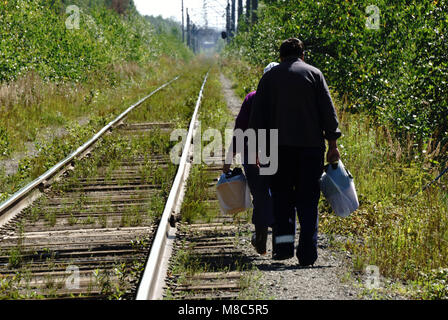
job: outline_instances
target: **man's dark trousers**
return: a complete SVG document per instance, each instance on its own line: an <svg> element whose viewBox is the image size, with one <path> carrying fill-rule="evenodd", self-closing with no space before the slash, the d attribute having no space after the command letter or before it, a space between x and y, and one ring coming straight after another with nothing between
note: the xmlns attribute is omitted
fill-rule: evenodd
<svg viewBox="0 0 448 320"><path fill-rule="evenodd" d="M271 188L274 204L274 209L275 223L273 229L273 250L275 255L286 257L292 257L294 253L295 223L295 215L296 209L299 218L300 228L299 244L297 250L297 256L301 265L309 265L314 263L317 258L318 209L318 203L320 195L320 191L319 180L323 172L324 160L324 150L321 148L306 148L279 146L278 161L278 172L272 177Z"/></svg>
<svg viewBox="0 0 448 320"><path fill-rule="evenodd" d="M243 165L247 180L253 200L253 208L252 223L256 226L262 228L272 227L274 221L273 210L273 202L272 197L269 193L269 176L261 176L259 173L259 169L256 165L248 164L243 164Z"/></svg>

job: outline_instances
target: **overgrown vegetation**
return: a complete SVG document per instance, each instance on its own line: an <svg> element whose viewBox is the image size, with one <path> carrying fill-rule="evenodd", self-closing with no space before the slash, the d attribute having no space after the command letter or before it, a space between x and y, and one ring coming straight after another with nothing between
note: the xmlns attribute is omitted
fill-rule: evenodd
<svg viewBox="0 0 448 320"><path fill-rule="evenodd" d="M415 2L382 0L376 1L315 1L311 0L291 1L266 1L259 11L258 23L244 30L237 35L228 49L228 53L257 66L278 60L278 47L281 41L289 37L297 37L304 41L306 49L306 60L322 70L331 86L352 103L343 105L350 112L365 112L374 116L404 140L409 134L415 142L423 142L431 138L445 146L448 142L448 86L448 43L445 38L448 33L448 1L439 1L427 0ZM379 9L379 19L374 19L374 12L366 9L373 4ZM367 22L374 26L378 20L378 29L365 27ZM255 87L252 81L246 91ZM419 143L420 151L425 148L423 143Z"/></svg>
<svg viewBox="0 0 448 320"><path fill-rule="evenodd" d="M227 50L227 58L222 61L223 70L234 79L237 93L242 97L257 86L265 64L278 58L277 48L282 40L293 35L305 41L307 51L305 59L322 70L332 90L341 124L343 136L339 141L342 160L354 176L360 202L360 209L346 219L336 217L324 199L320 203L320 231L345 237L342 249L352 252L355 269L362 271L366 265L378 265L381 274L409 285L409 296L416 298L446 298L446 268L448 264L448 176L444 177L423 192L419 192L425 184L433 180L447 164L447 94L445 85L447 78L446 52L442 43L446 29L446 1L426 1L411 4L403 2L379 1L381 22L379 31L365 28L367 2L304 1L269 2L260 12L259 23L239 34ZM231 58L235 53L240 59Z"/></svg>
<svg viewBox="0 0 448 320"><path fill-rule="evenodd" d="M58 182L52 184L51 189L30 207L26 209L20 219L18 229L26 233L38 230L69 230L133 227L148 227L156 224L162 214L176 171L176 166L169 161L169 153L176 141L170 141L170 133L158 128L140 132L128 131L125 126L103 137L89 156L74 162L74 170ZM188 123L194 109L195 99L189 100L190 96L196 96L206 70L202 62L194 61L187 67L189 72L180 79L156 94L136 109L126 120L131 126L133 122L170 122L173 127L180 127ZM48 283L45 288L35 288L35 278L32 272L26 277L27 270L34 262L42 260L50 270L58 270L59 266L54 264L56 254L54 250L36 247L36 252L30 252L23 249L20 241L10 245L11 249L0 254L3 258L8 257L8 265L0 269L3 276L0 285L0 298L34 298L57 297L64 289L65 278L60 281L49 276ZM129 298L130 287L139 276L143 270L147 251L150 245L150 239L140 239L136 237L131 245L143 254L124 262L118 259L113 267L101 268L88 275L91 281L89 290L95 292L99 289L101 294L111 299ZM76 139L82 139L81 134L86 129L86 135L91 135L91 124L73 131L73 138L59 139L64 142L52 152L42 152L42 166L50 166L52 161L62 156L63 146L73 144ZM118 186L138 184L132 192L89 192L83 188L98 184L107 186L112 183ZM37 164L31 159L30 170L37 168ZM127 198L118 207L117 197ZM175 110L180 110L177 117L171 116ZM27 289L31 282L32 287Z"/></svg>
<svg viewBox="0 0 448 320"><path fill-rule="evenodd" d="M95 116L104 117L121 111L155 86L179 74L184 62L192 57L192 53L176 38L156 31L149 21L138 14L131 0L111 1L107 0L95 1L76 0L72 1L23 1L13 0L0 2L0 34L2 39L0 50L0 158L23 158L18 152L29 152L35 142L51 140L55 136L62 136L65 132L64 127L74 122L85 124ZM72 5L79 7L79 27L75 24L78 14Z"/></svg>
<svg viewBox="0 0 448 320"><path fill-rule="evenodd" d="M131 0L121 11L119 1L97 1L93 2L81 0L72 2L60 1L13 1L1 2L0 9L2 43L0 53L0 94L0 157L18 164L17 173L0 163L0 201L43 172L62 159L89 138L96 131L130 105L155 88L179 74L193 54L175 37L166 42L164 31L156 32L148 20L138 14ZM68 4L78 6L80 10L80 29L68 29L65 22L69 17L65 10ZM165 113L153 112L169 120ZM188 105L180 103L187 113ZM15 160L8 160L12 156Z"/></svg>
<svg viewBox="0 0 448 320"><path fill-rule="evenodd" d="M260 289L258 280L259 276L244 259L244 256L236 255L232 257L232 262L222 261L217 257L213 263L205 261L195 253L190 243L184 243L181 238L179 246L172 258L170 271L174 276L175 286L182 285L194 285L194 275L206 272L228 272L232 270L244 271L245 275L240 280L240 291L238 295L238 299L260 299L265 298L265 294ZM220 216L220 210L216 198L215 188L209 184L220 174L203 163L199 165L193 165L190 172L181 209L181 216L182 222L187 223L180 226L180 231L189 234L194 231L189 230L189 224L206 223L212 222ZM198 119L201 125L201 131L197 133L203 135L205 131L211 128L219 130L223 138L224 131L233 121L226 103L222 94L222 90L219 78L219 68L212 66L204 91L204 96L199 111ZM196 294L195 290L173 297L172 292L168 289L166 293L166 299L181 298L187 298ZM235 217L234 223L239 225L241 220L248 221L248 211ZM246 231L238 230L235 240L235 246L239 245L239 234ZM202 148L211 142L202 140ZM220 160L219 155L215 155Z"/></svg>
<svg viewBox="0 0 448 320"><path fill-rule="evenodd" d="M219 213L219 208L211 208L211 203L206 201L215 197L211 193L208 185L210 180L217 173L206 171L207 165L203 164L192 167L188 181L185 197L182 206L181 216L183 221L190 223L196 222L200 220L205 221L209 221ZM211 128L219 130L224 138L224 131L227 125L227 121L231 118L222 94L216 67L213 68L204 89L204 97L200 107L198 119L201 124L201 132L197 132L202 136L205 131ZM200 139L204 147L211 142Z"/></svg>
<svg viewBox="0 0 448 320"><path fill-rule="evenodd" d="M136 11L132 1L122 10L108 0L93 1L73 0L50 0L26 1L12 0L1 2L0 7L0 13L2 42L0 64L0 82L9 81L26 75L34 69L41 78L65 81L85 81L96 73L101 72L102 77L107 76L113 81L114 75L109 68L112 64L126 62L146 63L155 60L163 54L175 57L179 55L188 56L187 49L182 49L180 42L177 47L177 51L165 49L161 41L166 34L156 33L150 23ZM71 10L75 5L78 9Z"/></svg>

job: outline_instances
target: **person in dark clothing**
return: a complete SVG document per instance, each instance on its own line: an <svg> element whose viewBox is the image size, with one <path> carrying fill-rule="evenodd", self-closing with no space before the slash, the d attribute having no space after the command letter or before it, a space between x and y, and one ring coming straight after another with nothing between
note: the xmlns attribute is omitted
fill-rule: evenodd
<svg viewBox="0 0 448 320"><path fill-rule="evenodd" d="M273 203L269 188L269 182L268 177L260 175L260 169L255 163L249 164L248 154L247 139L244 142L243 162L243 166L249 187L253 200L253 207L252 222L255 227L255 231L252 237L252 243L259 254L266 254L266 244L268 231L268 227L271 227L274 221L273 212ZM245 98L235 122L234 131L239 129L243 132L247 131L253 101L257 91L252 91ZM233 157L238 153L242 151L237 149L236 137L234 135L229 152ZM225 163L223 167L223 172L227 174L230 170L231 163ZM265 74L273 67L279 64L278 63L272 62L264 70Z"/></svg>
<svg viewBox="0 0 448 320"><path fill-rule="evenodd" d="M299 243L296 254L301 266L313 265L317 259L318 203L320 195L319 180L323 172L325 147L325 139L328 143L327 162L337 162L340 157L336 141L341 136L336 113L324 76L320 70L304 62L304 45L299 39L291 38L282 43L280 50L281 63L263 76L259 83L250 116L249 127L255 130L264 129L278 129L278 170L271 178L270 186L274 204L273 247L273 259L281 260L293 257L296 224L295 212L297 211L300 227Z"/></svg>

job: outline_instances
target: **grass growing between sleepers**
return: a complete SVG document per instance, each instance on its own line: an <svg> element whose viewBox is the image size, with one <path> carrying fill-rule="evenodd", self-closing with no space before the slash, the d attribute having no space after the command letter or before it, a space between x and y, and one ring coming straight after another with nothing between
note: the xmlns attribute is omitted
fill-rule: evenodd
<svg viewBox="0 0 448 320"><path fill-rule="evenodd" d="M196 283L189 277L206 272L219 272L240 271L245 273L240 282L241 290L238 294L239 299L256 299L265 298L259 288L259 275L242 256L237 255L233 259L231 265L223 264L213 261L212 265L201 260L194 252L190 245L181 239L179 245L172 259L170 272L175 276L176 285L192 285ZM189 233L189 224L213 222L215 218L222 216L216 196L216 182L221 172L211 169L211 165L221 169L222 164L221 159L215 154L219 162L208 165L203 163L192 165L181 210L181 219L183 223L179 226L181 232ZM229 111L222 92L222 88L219 79L219 71L215 65L211 70L204 92L204 97L199 112L199 119L201 126L201 135L211 128L219 130L224 138L224 130L232 126L234 120ZM251 212L244 212L234 217L234 223L239 225L248 221ZM169 288L166 292L166 299L178 299L179 295L175 297ZM239 246L240 235L236 233L234 241L235 248ZM195 291L185 294L184 298L194 295ZM207 145L212 141L202 141L202 147ZM238 228L239 232L245 232L244 228Z"/></svg>
<svg viewBox="0 0 448 320"><path fill-rule="evenodd" d="M53 184L50 190L25 211L20 220L19 240L27 238L27 233L37 229L42 225L47 230L60 230L100 228L113 228L147 226L156 223L163 211L176 171L176 166L169 159L169 153L175 142L170 140L170 133L155 129L142 133L129 135L118 129L103 137L89 156L74 162L74 170L58 182ZM201 83L200 74L205 74L204 69L198 62L191 66L191 74L184 75L182 79L156 94L148 101L135 110L140 115L128 117L127 122L155 122L166 121L172 123L174 128L188 122L193 112L194 102L187 100L191 94L197 95ZM38 248L36 252L28 252L20 240L11 250L1 250L0 258L7 259L8 264L0 268L1 277L0 298L27 298L38 299L48 297L57 297L58 291L63 284L48 278L48 284L39 292L29 286L32 275L24 277L30 274L28 266L30 255L41 255L42 248ZM122 166L133 162L135 158L141 160L137 173L142 184L153 185L153 189L135 195L135 200L118 215L112 204L112 199L107 197L98 201L95 196L81 191L83 186L99 178L107 183L120 176ZM138 279L144 267L144 258L139 260L127 261L124 266L122 261L118 261L112 270L100 268L94 272L90 289L101 288L101 293L111 299L130 298L127 294L130 284L129 279ZM53 249L43 255L50 270L62 268L56 261ZM146 239L135 239L131 245L148 251L150 242ZM171 116L180 105L184 106L177 117ZM126 183L126 179L118 178L118 185ZM99 206L88 207L92 200ZM168 160L154 163L155 158ZM109 213L115 213L110 219L105 215ZM60 198L57 202L58 206L54 206L55 198Z"/></svg>

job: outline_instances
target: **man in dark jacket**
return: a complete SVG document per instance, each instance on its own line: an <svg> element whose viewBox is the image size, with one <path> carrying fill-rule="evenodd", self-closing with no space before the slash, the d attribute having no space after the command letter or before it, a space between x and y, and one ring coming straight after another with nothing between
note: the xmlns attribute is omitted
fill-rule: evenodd
<svg viewBox="0 0 448 320"><path fill-rule="evenodd" d="M304 45L299 39L292 38L283 42L280 48L281 63L263 76L259 83L250 116L249 127L255 129L278 129L278 169L271 179L271 188L274 206L275 223L273 229L273 259L280 260L294 257L295 221L295 213L296 209L301 229L296 253L301 266L313 265L317 258L318 204L320 193L319 180L323 171L325 148L325 138L328 142L327 162L336 162L340 157L336 141L341 136L336 113L324 76L320 70L304 62Z"/></svg>

